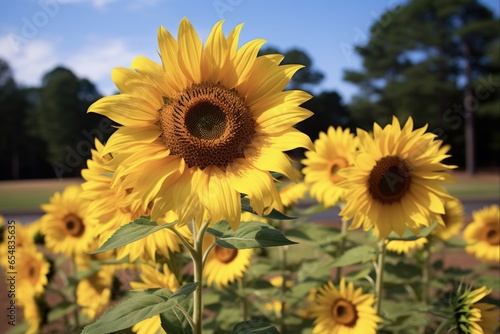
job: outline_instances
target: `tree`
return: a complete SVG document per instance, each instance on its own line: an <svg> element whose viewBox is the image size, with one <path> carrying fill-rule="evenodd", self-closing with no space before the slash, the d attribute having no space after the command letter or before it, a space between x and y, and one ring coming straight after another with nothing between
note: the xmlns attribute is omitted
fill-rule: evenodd
<svg viewBox="0 0 500 334"><path fill-rule="evenodd" d="M64 173L75 176L79 174L80 169L85 165L86 159L90 157L90 150L94 144L93 139L86 135L86 129L97 128L101 117L97 115L87 115L87 110L91 103L100 97L94 85L86 79L79 79L68 68L58 67L43 76L42 85L36 97L37 102L31 113L31 119L27 120L30 125L32 135L41 139L47 144L47 162L53 166L55 172L58 177Z"/></svg>
<svg viewBox="0 0 500 334"><path fill-rule="evenodd" d="M354 99L349 107L353 115L360 113L364 115L370 114L374 120L384 123L389 121L391 116L396 115L403 120L412 114L418 126L429 122L429 129L436 132L442 139L456 145L462 136L464 124L468 149L467 170L473 173L475 161L470 159L474 146L473 121L471 87L473 80L485 74L487 59L485 52L488 45L494 40L498 21L488 9L474 0L412 0L394 10L388 10L371 28L370 40L363 46L359 46L355 49L363 59L363 71L345 71L344 79L360 86L362 94ZM464 151L455 146L455 154Z"/></svg>

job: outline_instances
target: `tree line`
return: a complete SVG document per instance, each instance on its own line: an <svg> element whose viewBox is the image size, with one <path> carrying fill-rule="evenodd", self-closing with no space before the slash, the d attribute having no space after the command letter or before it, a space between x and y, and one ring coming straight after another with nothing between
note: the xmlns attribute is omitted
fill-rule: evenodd
<svg viewBox="0 0 500 334"><path fill-rule="evenodd" d="M403 122L410 114L418 127L429 123L429 129L452 148L449 163L455 164L471 173L475 172L476 166L487 167L500 165L500 68L500 55L499 20L491 11L476 0L413 0L386 11L372 26L366 43L355 47L355 51L362 59L362 67L359 71L345 70L344 80L360 87L359 92L348 105L343 100L341 94L334 90L321 91L303 105L315 115L297 126L314 140L331 125L349 128L353 131L358 127L370 129L375 121L384 126L394 114ZM101 97L94 84L87 79L79 78L68 68L58 67L45 74L40 87L22 87L15 82L12 71L6 61L0 59L0 110L2 138L0 145L1 179L69 177L80 175L80 170L85 167L95 137L105 141L114 129L110 121L98 115L85 113L90 104ZM292 79L288 88L310 91L323 80L324 74L314 67L311 57L299 48L285 50L269 47L261 50L260 54L280 53L285 55L283 62L306 65ZM301 151L291 152L300 157Z"/></svg>

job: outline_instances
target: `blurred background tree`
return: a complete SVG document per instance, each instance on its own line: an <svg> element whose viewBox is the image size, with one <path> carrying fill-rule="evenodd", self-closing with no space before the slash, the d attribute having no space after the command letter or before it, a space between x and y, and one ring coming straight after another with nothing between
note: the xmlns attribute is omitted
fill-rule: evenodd
<svg viewBox="0 0 500 334"><path fill-rule="evenodd" d="M359 86L361 93L355 97L349 106L354 123L368 129L375 120L385 125L393 114L404 120L411 115L419 127L429 122L429 129L452 146L453 162L465 167L468 172L475 173L475 148L496 147L496 155L481 155L481 164L498 163L498 136L492 126L500 120L494 104L486 106L494 100L498 101L498 81L492 83L492 76L498 79L498 64L487 51L492 44L498 41L498 21L490 10L475 0L413 0L386 12L371 27L369 40L366 45L357 46L356 51L363 59L363 69L359 71L346 71L344 79ZM480 112L485 116L475 125L475 114ZM473 130L479 126L482 130L476 135ZM483 89L490 89L488 97ZM490 123L484 123L487 118Z"/></svg>

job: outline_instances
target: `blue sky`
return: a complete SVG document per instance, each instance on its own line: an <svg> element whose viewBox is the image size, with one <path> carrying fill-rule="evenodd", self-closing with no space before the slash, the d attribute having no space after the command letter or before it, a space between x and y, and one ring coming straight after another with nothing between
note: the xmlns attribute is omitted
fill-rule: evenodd
<svg viewBox="0 0 500 334"><path fill-rule="evenodd" d="M366 43L369 28L383 12L394 7L404 0L337 1L233 0L29 0L7 0L0 3L0 57L6 59L12 68L17 82L24 85L39 85L43 74L59 65L68 67L81 77L86 77L95 83L102 94L110 94L116 91L110 77L111 68L123 66L128 67L134 57L141 55L158 61L156 34L160 25L164 26L176 37L180 19L187 17L197 30L201 38L205 39L215 22L224 18L224 29L227 35L238 23L244 23L239 45L256 38L265 38L268 45L284 51L293 47L304 49L312 58L316 69L320 70L327 76L317 90L338 90L346 101L357 91L356 87L342 81L344 69L360 69L361 60L354 53L354 45ZM500 6L497 0L482 0L490 8L499 16Z"/></svg>

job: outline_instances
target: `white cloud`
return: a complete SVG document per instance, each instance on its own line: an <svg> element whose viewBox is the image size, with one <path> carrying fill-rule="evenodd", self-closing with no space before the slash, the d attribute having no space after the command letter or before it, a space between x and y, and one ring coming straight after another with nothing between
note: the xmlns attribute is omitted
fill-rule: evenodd
<svg viewBox="0 0 500 334"><path fill-rule="evenodd" d="M61 4L80 3L90 3L93 7L98 8L103 8L107 6L108 4L119 1L117 0L56 0Z"/></svg>
<svg viewBox="0 0 500 334"><path fill-rule="evenodd" d="M99 85L100 92L106 94L112 94L116 89L110 77L111 70L116 67L128 67L135 56L139 54L128 49L124 41L120 40L111 40L103 42L101 41L85 47L69 56L64 63L74 71L78 77L86 78Z"/></svg>
<svg viewBox="0 0 500 334"><path fill-rule="evenodd" d="M39 39L30 41L20 46L16 47L13 41L13 34L0 36L0 57L6 60L12 69L16 81L25 85L39 85L42 77L45 73L52 69L58 64L58 60L54 46L51 42Z"/></svg>
<svg viewBox="0 0 500 334"><path fill-rule="evenodd" d="M143 53L136 50L131 50L122 39L101 40L97 41L93 39L80 49L68 51L59 51L61 43L55 44L45 40L37 39L25 44L18 48L12 48L11 35L0 36L0 57L6 60L13 71L16 82L26 86L40 86L43 75L52 70L59 65L69 68L80 78L86 78L95 83L101 93L107 95L115 93L116 88L110 77L112 69L116 67L129 67L133 59L138 55Z"/></svg>

